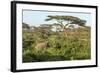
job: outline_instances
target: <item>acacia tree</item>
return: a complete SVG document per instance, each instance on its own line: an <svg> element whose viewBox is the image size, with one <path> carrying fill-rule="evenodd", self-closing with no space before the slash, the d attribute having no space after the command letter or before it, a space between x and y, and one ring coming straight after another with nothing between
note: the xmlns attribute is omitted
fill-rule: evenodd
<svg viewBox="0 0 100 73"><path fill-rule="evenodd" d="M53 24L55 25L59 25L64 33L65 33L65 36L67 36L67 29L65 29L69 26L67 25L74 24L81 26L84 26L86 22L86 21L81 19L77 17L71 16L57 16L59 15L54 16L48 15L50 16L46 16L49 17L44 21L49 21L53 20L57 22Z"/></svg>
<svg viewBox="0 0 100 73"><path fill-rule="evenodd" d="M52 25L56 28L56 32L57 32L61 31L61 27L60 24L55 23Z"/></svg>

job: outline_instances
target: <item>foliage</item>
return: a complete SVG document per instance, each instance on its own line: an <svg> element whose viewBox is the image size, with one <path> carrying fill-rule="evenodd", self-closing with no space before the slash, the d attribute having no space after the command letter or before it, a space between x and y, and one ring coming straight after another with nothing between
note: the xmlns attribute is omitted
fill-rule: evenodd
<svg viewBox="0 0 100 73"><path fill-rule="evenodd" d="M28 24L24 23L22 23L22 28L24 28L29 29L30 27Z"/></svg>
<svg viewBox="0 0 100 73"><path fill-rule="evenodd" d="M91 53L90 40L90 36L89 34L90 30L86 31L83 29L84 30L80 29L77 29L73 31L75 33L71 34L72 32L71 30L69 35L68 33L68 37L67 37L60 35L54 33L47 38L43 39L42 37L42 39L38 37L36 37L34 36L38 34L36 33L32 33L34 34L30 36L34 38L32 39L26 38L24 38L28 40L28 39L31 41L27 42L24 41L23 45L27 45L23 47L24 51L23 52L23 62L33 62L48 61L55 61L70 60L81 60L90 59L91 57ZM42 41L42 42L47 41L48 41L50 46L51 47L49 47L46 49L37 49L35 48L37 41L38 43ZM78 36L74 34L79 34L79 36ZM81 32L81 33L79 32L80 30ZM22 33L25 34L26 34L27 33ZM62 33L61 31L60 34ZM27 35L23 35L25 36ZM32 44L29 44L30 43Z"/></svg>
<svg viewBox="0 0 100 73"><path fill-rule="evenodd" d="M71 16L56 16L58 15L54 16L49 15L47 19L45 20L47 21L54 20L58 22L56 23L61 25L59 26L63 27L64 26L64 22L66 22L65 25L65 27L70 24L76 24L80 26L84 26L86 22L86 21L81 19L77 17Z"/></svg>
<svg viewBox="0 0 100 73"><path fill-rule="evenodd" d="M53 26L58 25L59 27L59 23L55 23L51 25L47 24L41 24L40 26L36 27L34 27L34 29L23 30L22 34L23 34L23 62L37 62L52 61L56 61L73 60L84 60L91 59L91 39L90 37L91 33L90 35L91 28L86 26L83 27L85 28L80 28L82 27L72 29L66 28L67 31L52 31ZM85 21L80 19L76 17L70 16L47 16L50 18L46 19L47 21L50 20L54 19L55 20L65 21L66 20L70 20L70 23L77 23L82 26L83 26L84 23L85 25ZM47 48L36 48L36 45L42 43L40 42L45 43L43 42L48 42L48 44ZM67 36L64 34L67 33ZM72 25L71 27L73 27ZM61 29L60 27L59 29Z"/></svg>
<svg viewBox="0 0 100 73"><path fill-rule="evenodd" d="M81 19L77 17L71 16L57 16L59 15L53 16L49 15L47 19L44 21L49 21L54 20L58 23L53 23L54 26L59 27L60 26L63 31L65 36L67 36L67 32L66 34L67 30L68 25L73 24L75 24L81 26L85 26L86 21Z"/></svg>

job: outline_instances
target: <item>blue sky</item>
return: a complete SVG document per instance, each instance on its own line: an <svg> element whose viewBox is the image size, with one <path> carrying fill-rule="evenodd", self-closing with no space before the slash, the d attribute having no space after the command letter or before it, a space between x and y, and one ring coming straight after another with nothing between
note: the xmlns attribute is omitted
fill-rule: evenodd
<svg viewBox="0 0 100 73"><path fill-rule="evenodd" d="M69 12L56 12L52 11L54 12L50 11L49 12L47 11L37 11L27 10L23 10L23 22L29 24L31 26L39 26L41 24L51 24L57 21L48 21L48 22L44 20L46 19L48 15L60 15L58 16L62 15L67 16L67 15L72 16L79 17L79 18L87 21L86 24L88 26L92 25L91 24L91 14L89 13L83 13Z"/></svg>

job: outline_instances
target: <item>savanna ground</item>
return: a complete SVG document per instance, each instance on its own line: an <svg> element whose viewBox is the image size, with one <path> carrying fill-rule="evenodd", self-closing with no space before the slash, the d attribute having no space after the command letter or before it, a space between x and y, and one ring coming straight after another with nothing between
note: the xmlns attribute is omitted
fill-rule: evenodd
<svg viewBox="0 0 100 73"><path fill-rule="evenodd" d="M23 62L37 62L54 61L63 61L80 60L84 60L91 59L91 43L90 36L91 38L90 34L91 35L90 33L91 29L90 27L86 27L82 28L81 27L77 28L69 29L71 28L66 28L66 31L57 30L56 28L56 31L52 31L51 28L47 28L43 26L34 27L34 29L30 28L27 24L24 23L22 24L27 26L23 27L23 32L22 30L23 38L22 36L23 40ZM47 41L47 43L44 47L44 49L41 45L38 47L36 47L37 45L42 43L46 43Z"/></svg>

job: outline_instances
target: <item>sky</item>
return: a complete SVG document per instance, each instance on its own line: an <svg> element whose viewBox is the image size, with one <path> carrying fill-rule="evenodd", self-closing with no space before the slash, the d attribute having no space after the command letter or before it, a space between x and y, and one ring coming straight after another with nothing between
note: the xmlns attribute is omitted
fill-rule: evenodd
<svg viewBox="0 0 100 73"><path fill-rule="evenodd" d="M86 20L86 26L91 26L91 14L89 13L84 13L70 12L62 12L58 11L60 12L50 11L43 11L29 10L23 10L23 15L22 19L23 17L23 22L29 24L31 26L39 26L41 24L49 24L56 23L56 21L45 21L46 18L47 20L47 16L50 15L57 15L62 16L60 15L69 16L74 16L79 18L83 20Z"/></svg>

